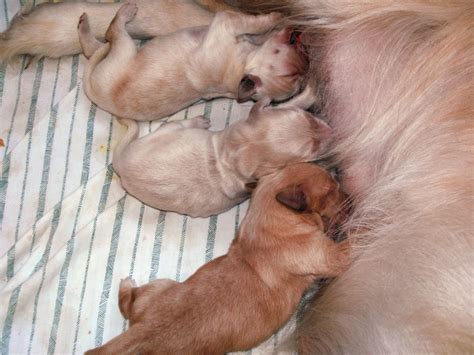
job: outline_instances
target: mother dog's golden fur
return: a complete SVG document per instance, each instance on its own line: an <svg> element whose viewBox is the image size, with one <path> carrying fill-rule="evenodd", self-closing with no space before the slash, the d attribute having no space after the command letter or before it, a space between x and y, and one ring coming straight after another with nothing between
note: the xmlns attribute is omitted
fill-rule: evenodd
<svg viewBox="0 0 474 355"><path fill-rule="evenodd" d="M345 227L351 240L359 245L351 268L308 307L298 331L298 351L303 354L324 353L371 354L394 353L414 354L427 353L470 353L474 352L473 255L473 213L474 20L474 3L467 1L374 1L352 0L336 1L320 0L274 1L236 1L244 10L254 12L285 7L297 24L309 26L308 44L312 46L312 79L323 111L338 135L334 149L344 174L344 184L355 197L355 214Z"/></svg>
<svg viewBox="0 0 474 355"><path fill-rule="evenodd" d="M474 7L473 1L369 0L231 0L245 11L278 10L293 14L294 22L310 27L308 43L312 48L312 78L323 110L338 136L333 150L341 164L345 183L355 197L355 214L346 226L349 238L358 244L352 266L307 308L297 336L300 354L331 353L370 354L393 353L415 354L426 353L474 353L473 254L473 147ZM200 0L211 9L218 1Z"/></svg>

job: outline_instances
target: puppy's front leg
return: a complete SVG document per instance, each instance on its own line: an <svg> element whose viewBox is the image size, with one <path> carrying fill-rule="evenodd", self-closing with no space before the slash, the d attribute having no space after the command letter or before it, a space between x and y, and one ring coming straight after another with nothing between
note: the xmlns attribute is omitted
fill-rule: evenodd
<svg viewBox="0 0 474 355"><path fill-rule="evenodd" d="M159 127L159 131L162 133L167 133L175 130L182 129L191 128L208 129L210 126L209 120L202 116L197 116L187 120L168 122Z"/></svg>
<svg viewBox="0 0 474 355"><path fill-rule="evenodd" d="M299 94L288 101L278 105L277 107L280 108L290 108L297 107L302 109L305 110L309 109L315 102L315 95L313 89L309 86L311 85L307 85L305 89Z"/></svg>
<svg viewBox="0 0 474 355"><path fill-rule="evenodd" d="M326 277L336 277L348 268L350 260L350 245L348 241L337 243L332 240L324 233L320 232L311 236L311 239L306 241L306 243L302 243L296 248L287 252L284 257L288 270L295 274L302 275L306 275L319 278Z"/></svg>
<svg viewBox="0 0 474 355"><path fill-rule="evenodd" d="M311 260L306 271L309 274L320 277L336 277L346 270L350 262L350 244L348 240L338 243L335 242L324 234L320 237L319 243L313 243L313 246L309 249Z"/></svg>
<svg viewBox="0 0 474 355"><path fill-rule="evenodd" d="M210 124L209 120L205 117L201 115L200 116L196 116L188 120L182 121L183 127L188 128L197 128L206 129L210 128Z"/></svg>
<svg viewBox="0 0 474 355"><path fill-rule="evenodd" d="M220 30L215 33L220 33L221 29L225 28L229 30L233 36L239 36L245 34L262 34L271 30L283 20L283 15L277 12L273 12L269 14L253 16L235 12L227 12L217 13L214 21L211 26L216 26ZM214 33L211 28L209 33Z"/></svg>

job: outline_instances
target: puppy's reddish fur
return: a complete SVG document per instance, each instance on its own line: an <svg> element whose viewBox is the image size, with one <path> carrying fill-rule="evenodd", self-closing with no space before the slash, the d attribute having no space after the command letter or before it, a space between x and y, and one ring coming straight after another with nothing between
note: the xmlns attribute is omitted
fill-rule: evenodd
<svg viewBox="0 0 474 355"><path fill-rule="evenodd" d="M122 281L119 296L120 309L125 318L129 319L130 329L103 346L87 353L108 354L141 353L170 354L214 354L247 349L260 343L281 327L295 311L304 290L318 277L336 276L345 268L348 248L346 243L336 243L324 234L325 221L335 218L343 202L344 197L337 184L325 170L315 165L304 163L287 167L281 171L262 178L253 194L250 206L237 237L233 242L227 255L218 258L201 267L196 273L183 283L167 280L158 280L136 289L129 279Z"/></svg>

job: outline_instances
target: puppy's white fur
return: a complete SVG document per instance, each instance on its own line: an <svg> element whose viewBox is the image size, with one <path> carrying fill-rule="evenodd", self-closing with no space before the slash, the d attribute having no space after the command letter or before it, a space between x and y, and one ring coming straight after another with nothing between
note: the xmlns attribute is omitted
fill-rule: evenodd
<svg viewBox="0 0 474 355"><path fill-rule="evenodd" d="M330 129L325 123L308 113L296 107L283 109L264 107L269 101L259 101L252 109L248 118L238 122L219 132L211 132L205 129L208 125L201 116L187 121L166 123L155 132L137 140L138 130L137 123L132 120L122 120L128 127L128 132L114 151L113 166L118 175L125 190L150 206L164 210L169 210L197 217L204 217L225 211L248 197L245 185L288 164L314 160L323 152L330 136Z"/></svg>
<svg viewBox="0 0 474 355"><path fill-rule="evenodd" d="M55 57L80 53L81 49L77 34L77 22L82 13L86 12L90 15L91 29L95 37L104 39L107 28L121 5L120 3L62 2L64 3L46 3L33 7L27 7L17 14L6 31L0 34L0 61L4 61L21 54L37 55ZM170 33L182 28L207 25L212 21L214 14L207 11L191 0L138 0L134 1L141 10L133 21L127 24L127 30L133 37L144 39Z"/></svg>
<svg viewBox="0 0 474 355"><path fill-rule="evenodd" d="M85 55L93 54L84 75L84 88L89 98L100 107L120 117L138 120L152 120L169 115L191 104L201 98L207 99L220 96L224 96L245 101L251 98L269 97L278 100L283 100L295 94L299 89L307 63L297 44L289 44L290 29L286 29L270 35L268 39L266 34L281 20L281 15L275 13L259 16L245 15L233 12L218 13L209 27L191 28L155 38L138 50L125 28L125 24L133 19L138 8L132 4L125 4L119 10L106 33L106 38L110 45L101 45L94 38L88 24L88 17L82 16L79 25L79 36ZM261 35L263 44L255 44L252 35Z"/></svg>

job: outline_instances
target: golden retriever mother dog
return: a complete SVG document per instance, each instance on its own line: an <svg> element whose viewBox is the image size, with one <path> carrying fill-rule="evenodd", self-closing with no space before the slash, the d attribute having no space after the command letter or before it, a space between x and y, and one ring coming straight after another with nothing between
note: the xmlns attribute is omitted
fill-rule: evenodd
<svg viewBox="0 0 474 355"><path fill-rule="evenodd" d="M336 134L333 148L343 173L343 181L354 197L354 215L345 227L350 240L358 245L354 248L352 266L307 307L297 333L298 350L302 354L472 353L474 349L473 258L473 187L474 45L474 5L473 1L451 0L442 1L408 0L390 1L338 0L249 1L237 0L232 2L251 12L283 10L298 24L307 26L306 42L311 48L311 78L316 94L315 98Z"/></svg>
<svg viewBox="0 0 474 355"><path fill-rule="evenodd" d="M301 354L383 354L470 353L474 352L473 243L474 41L474 3L467 1L434 2L417 0L381 1L346 0L340 1L300 0L287 2L287 9L296 23L307 27L307 44L312 47L311 79L323 114L328 118L336 137L333 149L343 173L343 184L354 197L354 215L345 227L350 240L356 244L351 267L308 306L297 333L298 349ZM259 1L238 1L247 10L263 10ZM285 5L280 1L265 1L268 10Z"/></svg>

